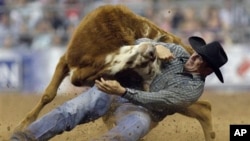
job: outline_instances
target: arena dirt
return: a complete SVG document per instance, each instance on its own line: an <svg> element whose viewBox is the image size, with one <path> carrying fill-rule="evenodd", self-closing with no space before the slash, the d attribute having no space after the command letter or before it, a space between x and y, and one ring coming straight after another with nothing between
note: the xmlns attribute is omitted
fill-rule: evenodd
<svg viewBox="0 0 250 141"><path fill-rule="evenodd" d="M250 124L250 93L226 93L210 92L206 91L201 98L201 99L210 101L212 105L213 123L216 134L216 141L229 141L229 124ZM197 120L193 119L177 114L166 117L156 128L155 128L145 137L144 141L188 141L203 141L204 139L203 133L200 125ZM6 94L0 93L0 141L7 141L14 128L18 123L36 103L39 99L41 95L21 94L12 93L10 94ZM66 132L51 139L51 141L86 141L95 137L97 137L103 133L107 130L105 126L102 122L102 120L99 120L83 125L78 126L70 132ZM68 95L66 96L57 96L54 101L47 106L42 112L40 116L44 114L53 108L64 102L65 100L70 99L76 95Z"/></svg>

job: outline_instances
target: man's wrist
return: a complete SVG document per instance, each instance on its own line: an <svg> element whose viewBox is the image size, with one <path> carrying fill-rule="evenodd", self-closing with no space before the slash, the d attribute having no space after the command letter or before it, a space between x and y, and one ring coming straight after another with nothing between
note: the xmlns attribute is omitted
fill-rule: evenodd
<svg viewBox="0 0 250 141"><path fill-rule="evenodd" d="M125 90L121 96L122 97L124 97L125 96L127 92L127 88L125 88Z"/></svg>
<svg viewBox="0 0 250 141"><path fill-rule="evenodd" d="M123 97L133 95L137 94L136 93L136 91L134 89L126 88L124 89L126 90L122 96Z"/></svg>

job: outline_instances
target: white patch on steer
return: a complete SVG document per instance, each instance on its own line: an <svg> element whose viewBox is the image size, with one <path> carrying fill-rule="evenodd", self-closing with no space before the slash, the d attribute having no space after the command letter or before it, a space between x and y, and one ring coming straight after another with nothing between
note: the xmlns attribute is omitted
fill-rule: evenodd
<svg viewBox="0 0 250 141"><path fill-rule="evenodd" d="M153 77L160 72L160 67L159 62L156 58L154 61L150 61L148 57L149 56L143 56L147 50L149 48L143 48L143 46L152 45L150 42L143 42L139 44L131 46L125 46L121 47L118 53L113 53L108 55L105 60L105 64L109 66L107 69L110 73L111 74L115 74L120 71L127 68L131 68L135 70L139 73L142 73L147 80L153 76ZM147 66L143 67L139 67L140 65L141 64L145 62L148 62Z"/></svg>
<svg viewBox="0 0 250 141"><path fill-rule="evenodd" d="M108 55L105 60L105 65L108 66L107 71L112 75L113 75L124 69L130 68L136 71L143 78L144 82L143 81L144 90L149 90L149 86L156 75L160 73L160 61L156 58L154 59L151 51L155 51L153 47L151 42L143 42L139 44L131 46L124 46L120 48L119 52L116 52Z"/></svg>
<svg viewBox="0 0 250 141"><path fill-rule="evenodd" d="M71 68L69 73L69 77L71 81L72 76L74 72L74 70L75 72L77 68Z"/></svg>
<svg viewBox="0 0 250 141"><path fill-rule="evenodd" d="M149 33L150 35L151 28L152 27L150 27L146 24L142 25L144 26L143 30L144 28L144 34L143 32L144 37L148 37Z"/></svg>
<svg viewBox="0 0 250 141"><path fill-rule="evenodd" d="M129 60L133 57L138 54L137 50L138 50L139 45L134 45L136 46L125 46L121 47L117 55L117 53L110 54L106 57L105 62L105 64L109 64L109 68L108 69L110 72L110 74L115 74L120 71L126 68L126 65Z"/></svg>

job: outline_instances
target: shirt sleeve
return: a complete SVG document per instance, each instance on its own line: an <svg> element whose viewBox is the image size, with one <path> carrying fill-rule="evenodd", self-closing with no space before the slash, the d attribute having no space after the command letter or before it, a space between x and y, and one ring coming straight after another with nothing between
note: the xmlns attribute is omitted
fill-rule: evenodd
<svg viewBox="0 0 250 141"><path fill-rule="evenodd" d="M127 92L122 96L127 99L131 102L135 104L140 105L150 110L159 111L166 109L170 107L180 107L189 105L194 102L198 100L198 99L201 95L203 91L204 86L203 83L197 82L188 82L191 84L185 85L177 85L166 88L157 92L149 92L138 90L127 88Z"/></svg>

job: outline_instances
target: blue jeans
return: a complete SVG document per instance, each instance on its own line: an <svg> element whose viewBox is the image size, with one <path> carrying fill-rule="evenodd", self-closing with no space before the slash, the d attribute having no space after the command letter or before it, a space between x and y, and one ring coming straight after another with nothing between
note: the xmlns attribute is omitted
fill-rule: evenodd
<svg viewBox="0 0 250 141"><path fill-rule="evenodd" d="M95 120L102 116L109 110L110 106L113 101L111 96L99 91L95 86L78 96L73 99L66 102L64 104L53 110L28 126L24 133L29 133L27 134L40 141L48 140L56 135L61 133L65 131L69 131L79 124L87 123L87 122ZM119 106L115 110L113 114L115 118L115 126L110 130L99 138L94 140L124 141L136 141L143 137L150 131L150 127L152 123L151 119L145 108L130 103L125 99L118 97L116 99ZM14 139L18 140L18 137Z"/></svg>

